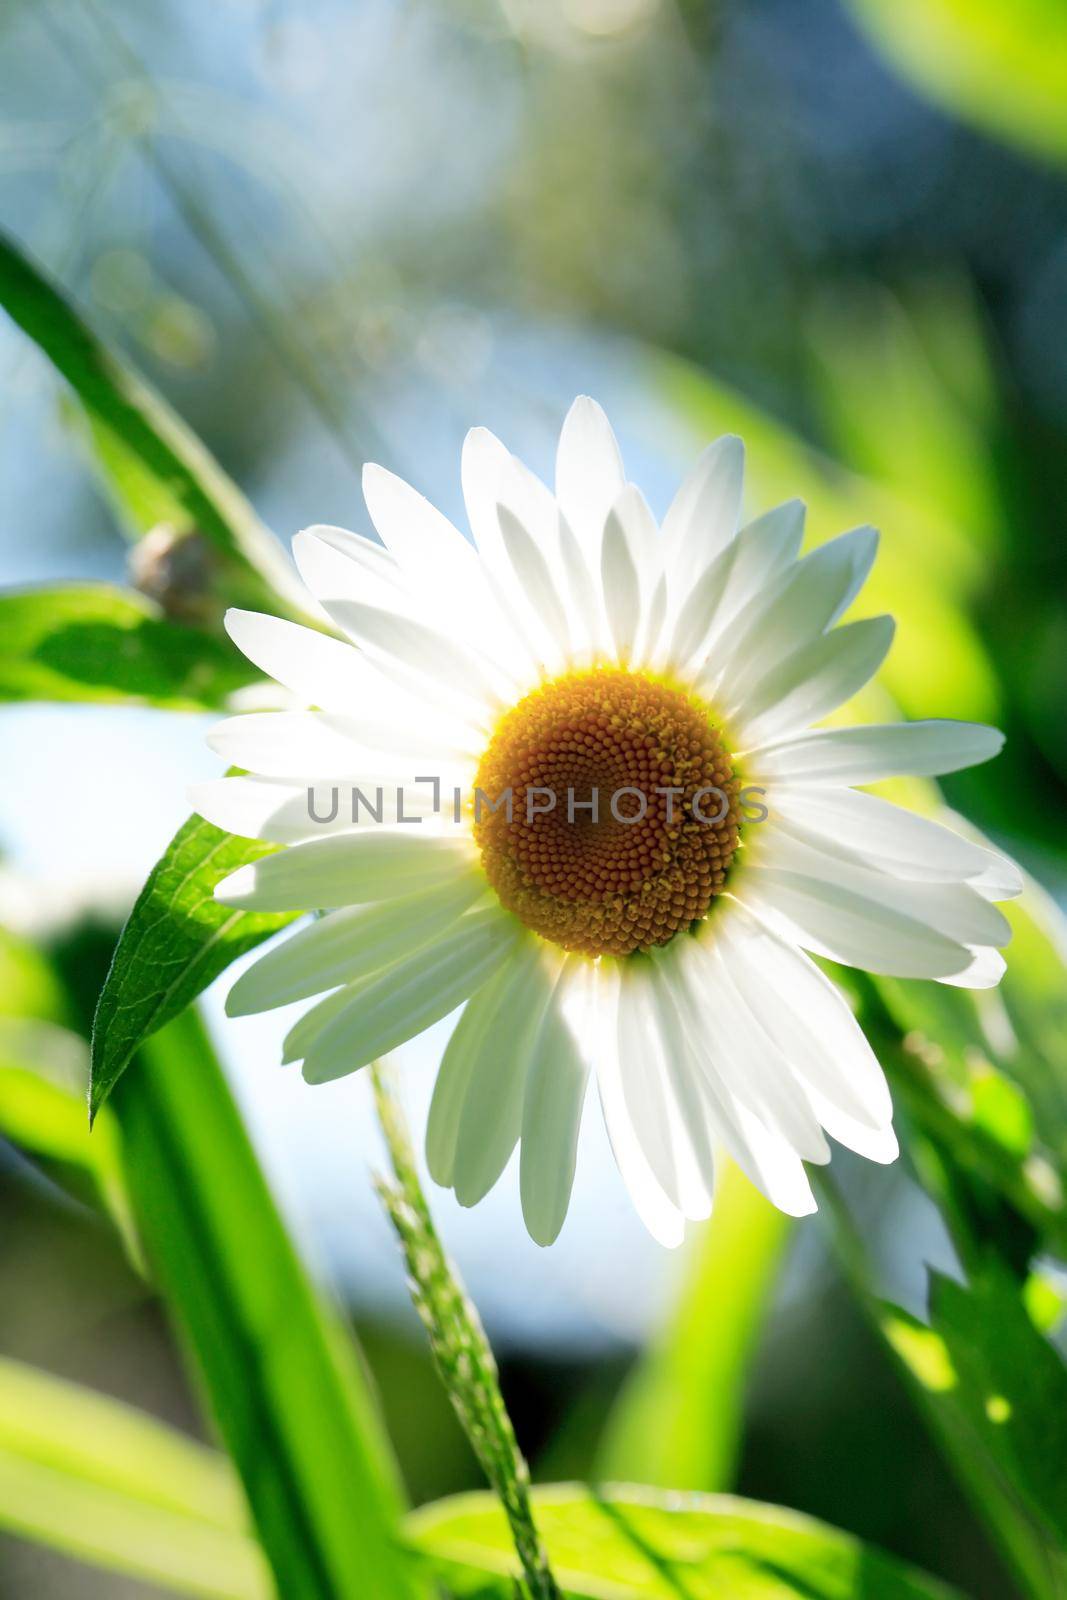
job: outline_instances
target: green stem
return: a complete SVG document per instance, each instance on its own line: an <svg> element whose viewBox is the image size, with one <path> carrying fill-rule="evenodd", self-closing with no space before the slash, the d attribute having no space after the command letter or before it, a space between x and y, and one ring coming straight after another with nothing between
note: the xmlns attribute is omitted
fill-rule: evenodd
<svg viewBox="0 0 1067 1600"><path fill-rule="evenodd" d="M533 1515L528 1466L520 1450L500 1389L497 1367L479 1317L441 1243L422 1190L405 1121L380 1063L371 1067L377 1113L390 1156L394 1180L377 1179L377 1191L398 1236L406 1260L413 1303L428 1332L434 1361L461 1423L489 1481L504 1506L531 1600L559 1600L560 1592L550 1570Z"/></svg>

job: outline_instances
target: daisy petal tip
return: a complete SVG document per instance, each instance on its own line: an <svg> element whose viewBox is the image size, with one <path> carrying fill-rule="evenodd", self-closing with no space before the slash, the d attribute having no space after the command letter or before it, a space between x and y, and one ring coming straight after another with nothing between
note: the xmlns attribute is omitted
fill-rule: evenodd
<svg viewBox="0 0 1067 1600"><path fill-rule="evenodd" d="M878 1164L888 1166L897 1160L900 1154L900 1146L895 1131L892 1126L887 1126L882 1132L877 1141L871 1143L865 1151L867 1158Z"/></svg>
<svg viewBox="0 0 1067 1600"><path fill-rule="evenodd" d="M260 616L260 613L237 607L227 607L223 617L223 625L225 631L233 643L241 650L241 640L248 626L253 625Z"/></svg>
<svg viewBox="0 0 1067 1600"><path fill-rule="evenodd" d="M242 1002L241 983L239 978L228 992L224 1005L224 1011L227 1018L233 1019L249 1015L251 1010Z"/></svg>
<svg viewBox="0 0 1067 1600"><path fill-rule="evenodd" d="M254 863L239 868L222 879L214 888L213 897L220 904L238 907L244 906L254 894L256 887L256 875Z"/></svg>
<svg viewBox="0 0 1067 1600"><path fill-rule="evenodd" d="M531 1240L538 1248L547 1249L555 1243L562 1229L562 1221L548 1220L529 1216L524 1213L524 1221L527 1232Z"/></svg>

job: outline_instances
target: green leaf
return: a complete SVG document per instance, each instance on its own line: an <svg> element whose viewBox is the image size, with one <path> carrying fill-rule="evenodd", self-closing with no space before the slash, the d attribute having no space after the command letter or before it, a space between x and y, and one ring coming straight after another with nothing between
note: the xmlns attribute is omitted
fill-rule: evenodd
<svg viewBox="0 0 1067 1600"><path fill-rule="evenodd" d="M89 1047L83 1037L55 1024L37 1019L2 1016L0 1020L0 1137L6 1138L43 1166L56 1181L82 1199L96 1199L105 1207L121 1234L131 1260L139 1266L140 1257L122 1173L118 1134L113 1117L106 1108L91 1134L85 1112L89 1072Z"/></svg>
<svg viewBox="0 0 1067 1600"><path fill-rule="evenodd" d="M269 853L275 847L230 835L193 815L179 830L148 878L121 933L94 1018L90 1096L90 1115L97 1114L141 1042L183 1011L232 961L293 920L293 915L248 913L223 906L213 900L214 886L230 872Z"/></svg>
<svg viewBox="0 0 1067 1600"><path fill-rule="evenodd" d="M145 1252L244 1489L263 1546L284 1600L343 1600L363 1594L406 1600L413 1592L413 1575L398 1540L399 1486L391 1453L352 1346L315 1295L280 1218L196 1012L189 1010L143 1044L113 1103L121 1128L127 1184Z"/></svg>
<svg viewBox="0 0 1067 1600"><path fill-rule="evenodd" d="M579 1600L801 1600L948 1600L950 1589L902 1565L848 1535L792 1511L730 1497L667 1493L621 1486L596 1491L579 1485L555 1485L534 1490L535 1511L553 1569L566 1594ZM407 1519L412 1544L428 1556L435 1571L454 1593L513 1596L517 1568L502 1507L490 1494L466 1494L424 1507Z"/></svg>
<svg viewBox="0 0 1067 1600"><path fill-rule="evenodd" d="M913 1380L922 1405L947 1453L1032 1594L1051 1598L1067 1592L1067 1370L1057 1352L1032 1324L1018 1285L1003 1268L991 1263L966 1286L934 1274L931 1279L929 1328L892 1305L879 1308L882 1330Z"/></svg>
<svg viewBox="0 0 1067 1600"><path fill-rule="evenodd" d="M266 1562L247 1531L249 1513L226 1458L124 1404L12 1361L0 1357L0 1528L89 1562L178 1591L217 1600L268 1600L273 1591Z"/></svg>
<svg viewBox="0 0 1067 1600"><path fill-rule="evenodd" d="M0 234L0 304L44 353L75 392L93 427L111 436L125 463L137 462L137 507L148 505L146 482L158 485L159 503L176 509L182 518L178 531L198 530L251 584L248 599L257 591L266 604L279 598L294 615L303 614L303 593L278 543L259 520L248 502L199 440L150 386L91 332L64 296L8 237ZM138 509L133 520L143 522L143 509Z"/></svg>
<svg viewBox="0 0 1067 1600"><path fill-rule="evenodd" d="M1067 160L1067 13L1060 0L1015 0L1008 6L997 0L850 0L852 11L869 36L910 83L929 98L978 127L1038 155L1061 163Z"/></svg>
<svg viewBox="0 0 1067 1600"><path fill-rule="evenodd" d="M224 707L232 693L258 676L226 641L165 619L157 606L134 591L101 584L81 584L16 591L0 595L0 627L6 644L0 664L0 701L106 702L157 706L180 710L200 710Z"/></svg>
<svg viewBox="0 0 1067 1600"><path fill-rule="evenodd" d="M694 1234L679 1301L661 1335L652 1343L628 1379L609 1418L598 1458L599 1477L690 1490L716 1490L729 1487L741 1433L745 1378L790 1225L789 1219L764 1199L732 1163L724 1167L711 1220Z"/></svg>

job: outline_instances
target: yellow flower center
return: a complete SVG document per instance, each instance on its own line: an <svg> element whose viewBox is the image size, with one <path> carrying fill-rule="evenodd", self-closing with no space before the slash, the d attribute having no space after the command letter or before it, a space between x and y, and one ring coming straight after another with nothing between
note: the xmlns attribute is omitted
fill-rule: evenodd
<svg viewBox="0 0 1067 1600"><path fill-rule="evenodd" d="M503 716L480 761L475 782L474 831L487 877L504 906L540 935L566 949L592 956L622 956L663 944L704 916L723 884L738 841L738 783L706 706L693 696L638 673L601 668L567 674L532 691Z"/></svg>

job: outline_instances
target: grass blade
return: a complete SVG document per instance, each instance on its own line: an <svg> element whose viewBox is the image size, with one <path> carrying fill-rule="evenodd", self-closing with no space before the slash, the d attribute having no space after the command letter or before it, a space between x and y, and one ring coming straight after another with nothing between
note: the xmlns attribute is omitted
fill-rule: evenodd
<svg viewBox="0 0 1067 1600"><path fill-rule="evenodd" d="M70 384L94 428L102 428L120 442L124 455L134 459L185 520L180 532L196 530L240 571L253 578L264 602L280 599L296 615L303 610L302 590L281 549L240 492L203 445L153 389L92 333L65 297L10 238L0 233L0 303Z"/></svg>
<svg viewBox="0 0 1067 1600"><path fill-rule="evenodd" d="M379 1193L405 1253L413 1302L428 1333L435 1364L457 1415L487 1477L496 1492L526 1585L520 1592L534 1600L559 1600L559 1591L548 1563L532 1512L528 1466L520 1450L500 1390L496 1364L477 1313L442 1246L423 1193L403 1115L389 1088L381 1065L371 1066L379 1122L389 1151L395 1183L379 1182Z"/></svg>
<svg viewBox="0 0 1067 1600"><path fill-rule="evenodd" d="M371 1595L407 1600L415 1582L395 1533L400 1493L392 1456L352 1348L317 1300L276 1210L205 1032L194 1012L188 1011L146 1043L114 1101L123 1136L128 1187L147 1256L204 1391L206 1399L246 1491L258 1532L284 1600L348 1600Z"/></svg>

